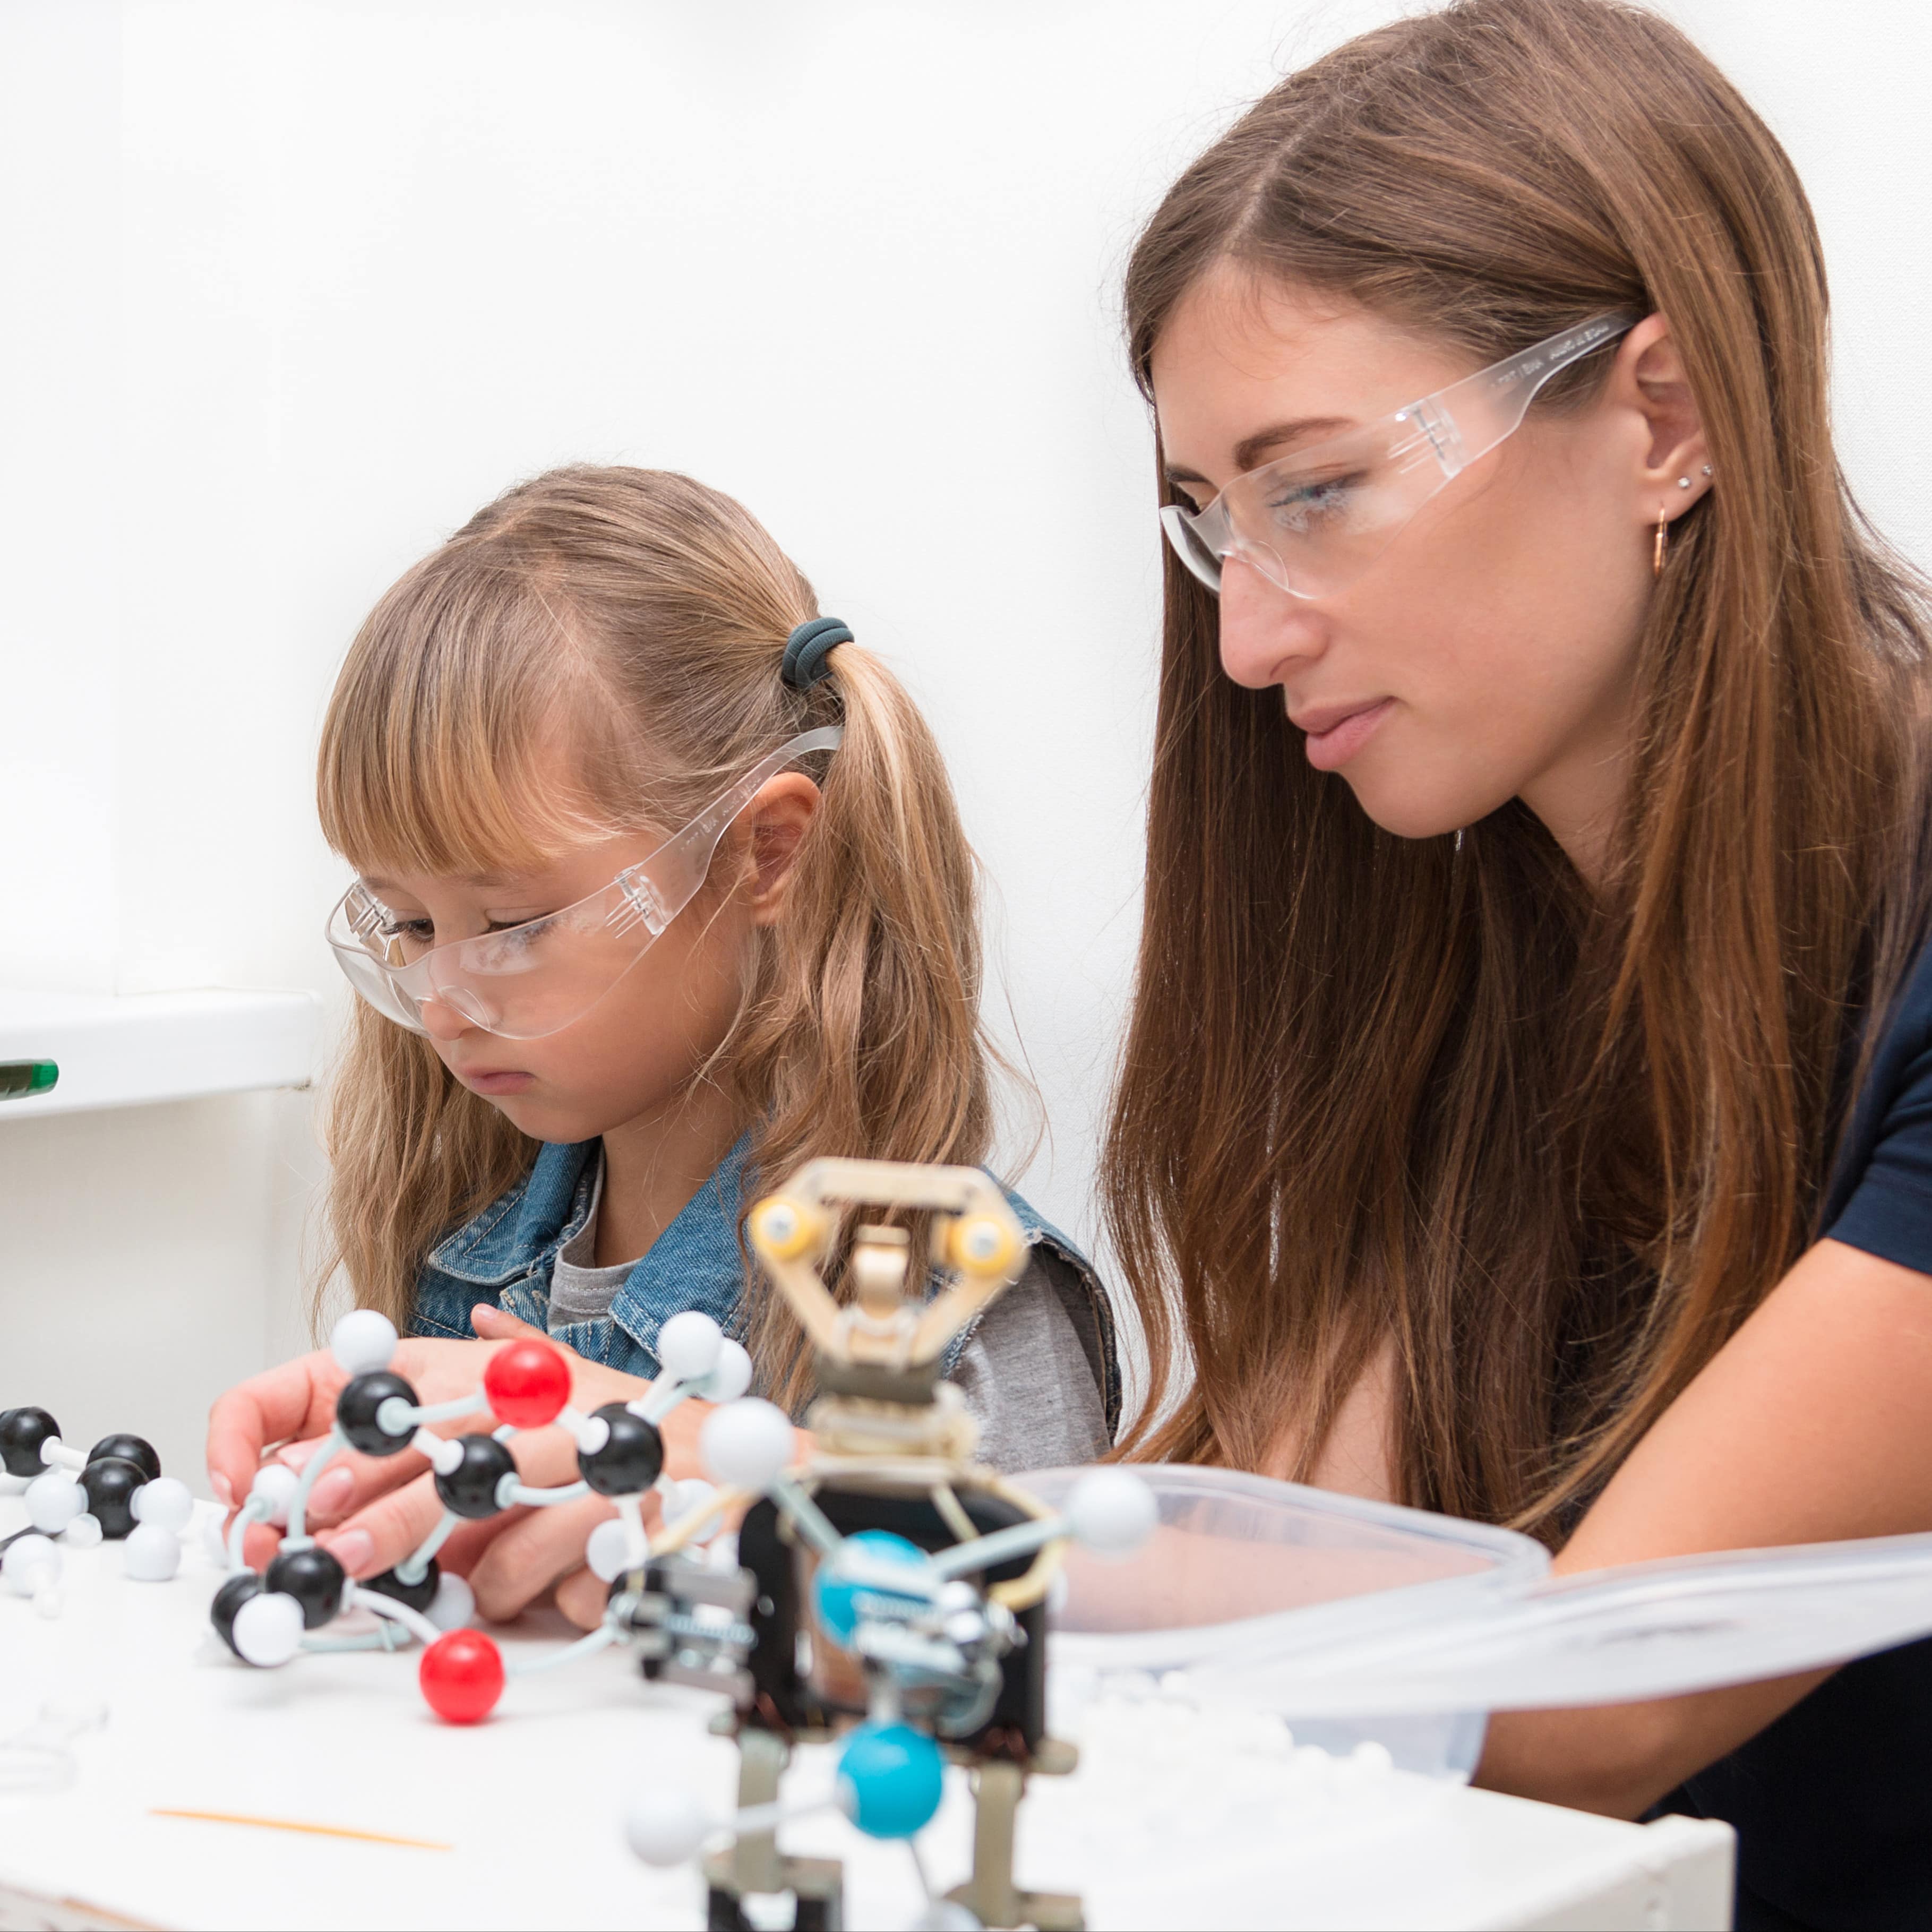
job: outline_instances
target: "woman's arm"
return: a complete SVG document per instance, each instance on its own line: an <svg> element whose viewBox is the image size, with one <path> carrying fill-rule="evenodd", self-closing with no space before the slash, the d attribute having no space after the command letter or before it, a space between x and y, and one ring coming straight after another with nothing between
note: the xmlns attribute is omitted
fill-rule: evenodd
<svg viewBox="0 0 1932 1932"><path fill-rule="evenodd" d="M1932 1277L1827 1238L1811 1248L1639 1444L1556 1559L1556 1571L1568 1574L1642 1560L1729 1549L1792 1544L1932 1530ZM1634 1818L1682 1780L1747 1740L1825 1678L1823 1672L1652 1702L1562 1712L1501 1714L1492 1721L1476 1781L1492 1789Z"/></svg>

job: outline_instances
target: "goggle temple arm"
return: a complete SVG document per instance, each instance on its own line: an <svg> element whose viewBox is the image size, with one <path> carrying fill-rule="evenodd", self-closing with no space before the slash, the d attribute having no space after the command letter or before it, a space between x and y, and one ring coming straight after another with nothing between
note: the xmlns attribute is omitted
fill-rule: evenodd
<svg viewBox="0 0 1932 1932"><path fill-rule="evenodd" d="M798 759L814 752L836 750L842 740L843 727L827 725L798 734L759 763L663 846L621 876L616 883L624 902L610 922L620 931L642 920L655 938L678 916L704 884L722 837L771 778Z"/></svg>
<svg viewBox="0 0 1932 1932"><path fill-rule="evenodd" d="M1421 419L1425 411L1448 419L1460 460L1443 466L1449 477L1488 453L1521 425L1532 401L1544 386L1559 372L1626 334L1642 318L1633 311L1615 311L1598 315L1573 328L1448 387L1405 412ZM1444 446L1437 442L1438 459L1444 458ZM1434 442L1437 432L1424 424Z"/></svg>

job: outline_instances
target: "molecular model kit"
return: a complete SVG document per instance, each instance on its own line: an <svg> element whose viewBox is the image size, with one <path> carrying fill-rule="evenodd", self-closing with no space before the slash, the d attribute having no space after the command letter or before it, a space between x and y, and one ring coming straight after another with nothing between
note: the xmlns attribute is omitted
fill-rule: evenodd
<svg viewBox="0 0 1932 1932"><path fill-rule="evenodd" d="M1011 1874L1016 1812L1029 1774L1070 1770L1076 1754L1046 1734L1046 1600L1070 1538L1101 1556L1128 1556L1152 1532L1157 1508L1144 1483L1121 1469L1087 1472L1057 1511L974 1460L977 1433L959 1390L939 1374L946 1345L1011 1282L1025 1260L1025 1236L998 1187L976 1170L821 1159L753 1208L750 1241L815 1348L818 1397L807 1417L817 1453L798 1468L790 1419L748 1390L750 1358L705 1316L687 1312L664 1324L659 1380L638 1401L576 1412L566 1356L535 1338L499 1350L475 1395L429 1406L391 1368L398 1336L380 1314L358 1310L336 1324L330 1346L346 1374L330 1436L300 1472L266 1465L228 1532L228 1575L210 1608L215 1631L244 1664L278 1668L304 1650L424 1646L418 1680L426 1702L447 1721L479 1722L499 1705L510 1676L626 1647L646 1679L721 1692L730 1706L715 1724L740 1749L738 1806L729 1817L708 1816L681 1782L638 1794L626 1816L632 1850L656 1865L703 1858L712 1927L746 1926L746 1898L790 1893L799 1928L842 1923L842 1877L838 1862L782 1853L779 1825L820 1805L782 1804L778 1785L795 1744L840 1741L834 1802L864 1834L910 1844L939 1810L948 1760L968 1769L977 1815L971 1879L931 1906L933 1924L1078 1927L1077 1898L1016 1891ZM474 1602L462 1579L440 1573L436 1553L453 1526L518 1506L556 1505L594 1491L618 1510L591 1535L586 1558L610 1592L601 1626L574 1642L514 1662L470 1622ZM411 1557L381 1576L357 1582L307 1533L305 1502L321 1468L346 1448L381 1457L415 1448L430 1461L443 1518ZM508 1446L520 1430L562 1426L575 1442L578 1480L544 1489L524 1484ZM700 1453L716 1484L668 1478L660 1425L692 1397L717 1404L700 1431ZM850 1304L840 1304L822 1278L849 1210L881 1208L925 1226L928 1279L905 1227L863 1222L849 1234ZM259 1522L284 1529L280 1550L260 1575L243 1562L246 1530ZM474 1414L496 1426L450 1437L429 1426ZM357 1608L380 1620L361 1632L330 1628ZM657 1493L663 1526L647 1533L643 1504Z"/></svg>
<svg viewBox="0 0 1932 1932"><path fill-rule="evenodd" d="M56 1540L84 1548L107 1540L124 1541L126 1572L139 1580L163 1582L174 1576L181 1561L180 1535L194 1514L194 1496L184 1482L163 1474L159 1457L149 1442L133 1434L110 1434L83 1455L64 1442L56 1420L44 1408L25 1407L0 1412L0 1465L8 1475L26 1482L24 1499L31 1526L0 1542L0 1581L14 1593L28 1598L44 1616L59 1613L62 1561Z"/></svg>

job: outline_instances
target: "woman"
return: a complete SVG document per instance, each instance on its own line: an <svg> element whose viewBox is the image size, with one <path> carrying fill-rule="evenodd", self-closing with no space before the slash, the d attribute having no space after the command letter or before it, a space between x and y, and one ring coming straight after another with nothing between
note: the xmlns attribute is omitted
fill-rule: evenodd
<svg viewBox="0 0 1932 1932"><path fill-rule="evenodd" d="M1932 976L1919 960L1926 914L1928 616L1916 584L1865 528L1839 476L1828 428L1824 275L1812 216L1786 155L1732 86L1663 20L1603 0L1474 0L1364 36L1282 83L1181 176L1138 241L1126 283L1133 365L1155 411L1170 556L1146 910L1135 1012L1106 1164L1109 1218L1149 1331L1155 1391L1129 1453L1225 1462L1531 1529L1570 1571L1684 1552L1932 1529ZM1497 1787L1634 1816L1658 1803L1733 1820L1741 1828L1740 1924L1889 1927L1932 1916L1932 1646L1915 1646L1838 1672L1642 1706L1498 1720L1480 1775Z"/></svg>

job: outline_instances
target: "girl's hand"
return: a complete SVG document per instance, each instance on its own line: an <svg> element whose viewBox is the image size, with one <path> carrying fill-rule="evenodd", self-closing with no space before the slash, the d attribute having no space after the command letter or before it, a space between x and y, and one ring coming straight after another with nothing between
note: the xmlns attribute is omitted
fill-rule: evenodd
<svg viewBox="0 0 1932 1932"><path fill-rule="evenodd" d="M513 1508L479 1522L460 1523L445 1543L437 1559L446 1570L469 1576L482 1615L496 1621L510 1618L584 1564L584 1547L592 1528L614 1511L614 1504L592 1494L565 1505ZM348 1478L330 1492L331 1517L338 1525L316 1538L354 1578L384 1573L417 1547L442 1519L442 1505L422 1456L410 1452L385 1460L344 1455ZM532 1487L557 1487L578 1480L575 1445L566 1432L555 1427L520 1432L511 1443L522 1480ZM572 1366L572 1406L586 1413L606 1402L634 1401L650 1390L652 1382L590 1362L553 1341ZM697 1438L714 1405L692 1397L662 1423L667 1475L679 1480L701 1474ZM495 1308L478 1306L472 1320L487 1341L430 1345L475 1352L451 1396L478 1386L489 1351L541 1332ZM593 1627L602 1612L602 1586L591 1576L566 1600ZM477 1425L473 1416L442 1424L440 1433L458 1434ZM334 1478L334 1466L317 1483L318 1492Z"/></svg>
<svg viewBox="0 0 1932 1932"><path fill-rule="evenodd" d="M332 1426L336 1401L349 1378L326 1348L286 1363L241 1383L220 1397L212 1409L206 1454L212 1489L231 1512L246 1499L265 1452L280 1442L274 1459L298 1470L318 1451ZM391 1367L412 1384L424 1404L449 1400L479 1389L488 1360L503 1342L406 1338L399 1342ZM392 1458L376 1458L346 1451L320 1478L308 1501L308 1517L312 1527L336 1521L360 1497L365 1500L414 1476L425 1466L420 1455L405 1450ZM260 1526L250 1532L248 1553L251 1562L264 1562L272 1554L278 1533ZM466 1418L438 1426L440 1432L454 1434L474 1421Z"/></svg>

